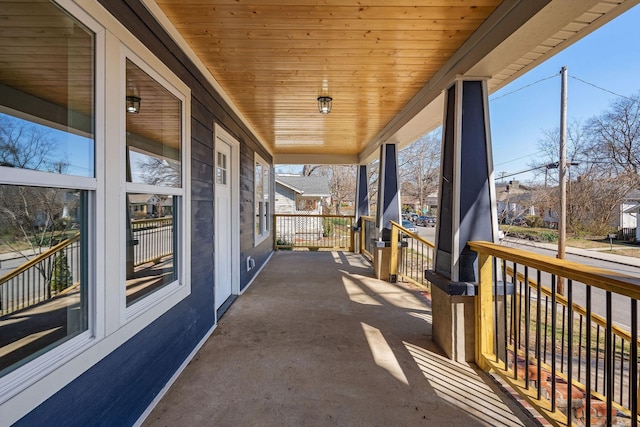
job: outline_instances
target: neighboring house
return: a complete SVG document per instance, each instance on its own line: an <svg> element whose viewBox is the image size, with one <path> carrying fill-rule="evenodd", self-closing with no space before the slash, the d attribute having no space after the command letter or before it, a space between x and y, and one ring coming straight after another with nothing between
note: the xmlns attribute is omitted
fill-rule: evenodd
<svg viewBox="0 0 640 427"><path fill-rule="evenodd" d="M128 196L129 200L129 213L131 219L140 219L145 218L157 212L157 205L159 201L159 197L155 195L150 196L145 194L132 194Z"/></svg>
<svg viewBox="0 0 640 427"><path fill-rule="evenodd" d="M614 212L612 226L616 227L622 238L627 239L631 239L635 238L636 241L640 241L640 233L638 230L638 216L640 213L640 190L631 190L625 197L621 204L614 209Z"/></svg>
<svg viewBox="0 0 640 427"><path fill-rule="evenodd" d="M330 204L331 196L328 179L322 176L277 175L275 176L275 213L304 213L323 214L323 204Z"/></svg>
<svg viewBox="0 0 640 427"><path fill-rule="evenodd" d="M438 194L439 193L436 192L428 194L425 200L425 205L423 209L423 214L428 214L434 217L437 213L438 205ZM426 208L426 213L424 209L424 208Z"/></svg>
<svg viewBox="0 0 640 427"><path fill-rule="evenodd" d="M536 209L533 203L532 195L528 188L520 185L518 181L510 181L507 183L496 183L496 192L497 210L499 222L504 223L509 223L513 220L520 217L525 217L531 215L536 215Z"/></svg>
<svg viewBox="0 0 640 427"><path fill-rule="evenodd" d="M275 182L275 214L322 215L324 203L330 204L331 196L327 177L319 176L276 175ZM276 221L276 238L284 241L291 242L297 238L312 239L320 240L323 236L322 218L278 217Z"/></svg>

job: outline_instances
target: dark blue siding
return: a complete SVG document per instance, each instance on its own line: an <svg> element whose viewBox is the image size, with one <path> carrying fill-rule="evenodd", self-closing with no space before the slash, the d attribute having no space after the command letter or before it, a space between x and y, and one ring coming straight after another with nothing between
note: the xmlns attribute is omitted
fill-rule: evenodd
<svg viewBox="0 0 640 427"><path fill-rule="evenodd" d="M129 425L136 421L195 347L214 324L213 209L213 132L214 122L219 124L240 141L241 168L240 197L240 246L242 267L248 255L256 260L256 268L250 272L241 267L241 288L246 287L272 251L272 242L269 238L257 247L253 245L254 195L253 189L254 173L253 158L256 151L269 163L272 159L187 57L162 29L138 0L99 0L107 10L117 18L180 78L192 89L191 113L191 194L187 202L191 207L191 295L23 418L16 424L23 426L52 425L97 425L112 426ZM113 289L121 284L109 284Z"/></svg>

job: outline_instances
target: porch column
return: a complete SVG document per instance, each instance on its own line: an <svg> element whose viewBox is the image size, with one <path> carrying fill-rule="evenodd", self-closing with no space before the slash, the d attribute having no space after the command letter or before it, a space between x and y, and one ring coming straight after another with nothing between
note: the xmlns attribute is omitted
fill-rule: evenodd
<svg viewBox="0 0 640 427"><path fill-rule="evenodd" d="M391 247L391 236L392 226L390 221L400 222L400 205L397 163L397 146L394 144L383 144L380 149L380 153L378 187L378 194L376 210L376 227L379 231L378 239L375 243L374 264L374 269L376 277L381 280L395 281L397 277L390 275Z"/></svg>
<svg viewBox="0 0 640 427"><path fill-rule="evenodd" d="M370 211L368 190L368 186L367 165L359 165L357 172L356 204L355 209L355 214L356 228L358 231L362 229L362 221L361 216L370 216Z"/></svg>
<svg viewBox="0 0 640 427"><path fill-rule="evenodd" d="M386 242L390 241L391 229L390 221L400 222L400 203L397 164L397 146L394 144L385 144L380 147L380 153L379 170L377 207L376 218L376 226L380 232L380 236L381 240Z"/></svg>
<svg viewBox="0 0 640 427"><path fill-rule="evenodd" d="M494 235L497 236L497 217L495 209L495 189L493 181L493 165L489 129L489 122L486 80L457 80L446 92L444 127L441 156L441 175L439 191L438 228L436 239L436 250L435 268L436 272L455 282L475 282L477 278L476 265L476 254L468 248L467 242L473 240L494 241Z"/></svg>
<svg viewBox="0 0 640 427"><path fill-rule="evenodd" d="M493 181L493 165L489 129L488 100L486 80L468 80L458 79L445 91L445 104L441 158L441 174L439 190L439 203L436 240L435 271L426 271L425 276L432 284L433 338L453 360L472 361L474 357L474 299L477 276L477 255L468 247L467 242L473 240L495 241L497 234L497 217L495 207L495 189Z"/></svg>

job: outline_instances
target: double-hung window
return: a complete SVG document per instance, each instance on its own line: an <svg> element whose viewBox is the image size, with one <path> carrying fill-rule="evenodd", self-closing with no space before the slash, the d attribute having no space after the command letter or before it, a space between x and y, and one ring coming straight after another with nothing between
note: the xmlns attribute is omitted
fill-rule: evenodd
<svg viewBox="0 0 640 427"><path fill-rule="evenodd" d="M9 17L8 27L0 33L0 103L0 402L18 398L17 408L23 406L21 391L38 383L63 387L190 294L189 269L189 145L190 92L187 85L94 1L80 7L72 0L60 0L64 8L52 1L40 1L30 9L19 2L2 4ZM56 388L47 386L44 393L54 393Z"/></svg>
<svg viewBox="0 0 640 427"><path fill-rule="evenodd" d="M124 290L126 308L150 306L163 293L159 290L181 286L181 275L185 267L184 252L185 179L184 106L187 98L159 74L155 74L152 69L131 53L127 53L125 61L125 105L123 111L126 117L125 158L124 231L125 277Z"/></svg>
<svg viewBox="0 0 640 427"><path fill-rule="evenodd" d="M95 213L97 186L95 174L95 56L96 34L53 3L38 3L38 20L19 3L2 5L11 9L11 30L0 31L0 69L0 378L15 374L16 370L46 352L59 349L64 343L85 333L88 338L91 321L89 303L96 277L91 268L95 242ZM47 22L45 31L36 22ZM5 391L0 383L0 395Z"/></svg>
<svg viewBox="0 0 640 427"><path fill-rule="evenodd" d="M257 154L255 154L255 169L254 186L255 208L255 243L256 245L266 239L270 232L270 166Z"/></svg>

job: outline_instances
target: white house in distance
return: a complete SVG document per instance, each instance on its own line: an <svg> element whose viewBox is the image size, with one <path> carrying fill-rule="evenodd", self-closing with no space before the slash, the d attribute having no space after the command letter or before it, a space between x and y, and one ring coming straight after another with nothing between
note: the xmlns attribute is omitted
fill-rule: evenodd
<svg viewBox="0 0 640 427"><path fill-rule="evenodd" d="M331 195L327 178L322 176L277 175L275 176L275 213L290 213L323 214L323 201L329 206L331 201Z"/></svg>
<svg viewBox="0 0 640 427"><path fill-rule="evenodd" d="M532 197L529 189L521 186L518 181L509 181L509 183L496 183L496 196L498 217L500 221L508 223L516 218L532 215L536 215L536 210L533 204Z"/></svg>
<svg viewBox="0 0 640 427"><path fill-rule="evenodd" d="M280 244L293 243L302 240L314 242L322 239L324 232L322 218L309 215L322 215L324 202L330 206L331 198L327 177L319 176L275 175L275 211L276 217L275 226L276 242ZM279 217L278 214L289 214L297 216L285 216Z"/></svg>

